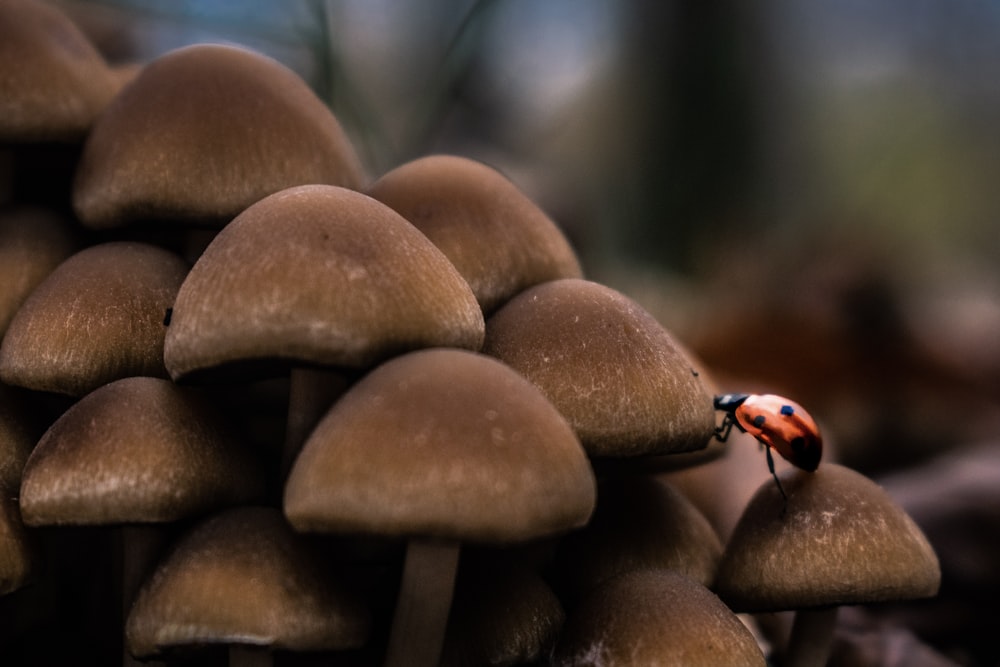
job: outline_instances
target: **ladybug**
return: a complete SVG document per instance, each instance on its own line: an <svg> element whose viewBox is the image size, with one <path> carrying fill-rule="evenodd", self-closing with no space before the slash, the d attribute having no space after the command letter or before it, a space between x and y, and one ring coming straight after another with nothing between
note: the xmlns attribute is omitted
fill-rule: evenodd
<svg viewBox="0 0 1000 667"><path fill-rule="evenodd" d="M722 394L714 397L713 403L716 410L724 411L725 415L722 423L715 433L717 439L724 442L734 427L753 436L765 446L768 468L775 480L783 498L787 499L776 474L771 449L777 451L783 458L802 470L813 472L818 468L822 454L822 439L815 421L800 405L786 398L770 394Z"/></svg>

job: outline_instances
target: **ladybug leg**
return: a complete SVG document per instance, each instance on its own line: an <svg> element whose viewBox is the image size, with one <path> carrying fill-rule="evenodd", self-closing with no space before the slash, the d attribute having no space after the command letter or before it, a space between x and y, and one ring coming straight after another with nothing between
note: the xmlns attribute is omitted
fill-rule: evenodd
<svg viewBox="0 0 1000 667"><path fill-rule="evenodd" d="M724 418L720 426L716 428L714 434L716 439L721 442L726 442L736 421L731 414L727 413Z"/></svg>
<svg viewBox="0 0 1000 667"><path fill-rule="evenodd" d="M771 447L765 446L766 459L769 471L774 479L778 489L784 501L786 509L787 507L787 496L784 491L779 479L775 472L775 468Z"/></svg>

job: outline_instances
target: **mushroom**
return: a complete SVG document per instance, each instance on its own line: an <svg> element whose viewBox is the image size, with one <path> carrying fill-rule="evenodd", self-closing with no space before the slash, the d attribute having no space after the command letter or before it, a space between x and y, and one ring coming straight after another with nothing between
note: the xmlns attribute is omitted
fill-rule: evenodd
<svg viewBox="0 0 1000 667"><path fill-rule="evenodd" d="M694 505L666 482L644 475L615 476L601 481L598 486L598 502L593 516L586 527L562 538L558 545L552 570L562 597L569 604L606 580L629 571L648 569L668 569L682 573L706 587L712 585L722 552L722 544L708 521Z"/></svg>
<svg viewBox="0 0 1000 667"><path fill-rule="evenodd" d="M103 229L141 221L167 221L223 225L253 203L274 192L299 184L324 183L359 189L366 180L360 162L336 118L295 73L270 58L239 47L202 44L180 48L163 55L146 65L134 80L121 91L97 121L84 146L73 190L73 204L79 218L88 228Z"/></svg>
<svg viewBox="0 0 1000 667"><path fill-rule="evenodd" d="M112 380L137 375L166 376L163 359L164 317L187 272L187 264L173 253L151 245L132 242L110 242L86 248L65 260L35 289L14 316L0 347L0 376L6 383L35 390L80 396Z"/></svg>
<svg viewBox="0 0 1000 667"><path fill-rule="evenodd" d="M86 37L69 18L52 4L33 0L6 0L0 4L0 142L80 142L115 94L115 86L106 62Z"/></svg>
<svg viewBox="0 0 1000 667"><path fill-rule="evenodd" d="M297 457L285 487L284 510L294 528L302 531L360 533L409 538L386 664L431 665L438 663L450 603L460 542L508 544L565 532L585 524L594 506L594 479L583 450L569 425L537 389L510 368L489 357L455 348L416 351L387 361L359 380L324 416Z"/></svg>
<svg viewBox="0 0 1000 667"><path fill-rule="evenodd" d="M123 559L122 598L127 605L164 535L155 526L202 514L224 505L248 502L263 493L263 477L251 454L240 446L226 426L193 390L181 388L164 379L136 376L111 382L83 397L50 426L29 456L21 479L20 502L24 522L30 526L119 525Z"/></svg>
<svg viewBox="0 0 1000 667"><path fill-rule="evenodd" d="M508 302L488 319L483 352L497 358L521 373L541 390L570 422L591 457L630 457L694 451L705 447L713 435L716 420L711 398L690 358L667 331L636 303L609 287L578 279L561 279L531 287Z"/></svg>
<svg viewBox="0 0 1000 667"><path fill-rule="evenodd" d="M484 334L483 316L468 285L438 249L397 213L368 196L338 186L308 185L283 190L249 207L220 232L191 270L177 296L163 352L167 368L174 380L193 380L250 365L303 369L292 374L292 396L285 458L289 466L309 431L333 399L319 400L314 378L306 368L331 368L355 373L395 354L424 347L449 346L478 350ZM321 378L321 383L347 384L344 380Z"/></svg>
<svg viewBox="0 0 1000 667"><path fill-rule="evenodd" d="M441 667L479 667L483 665L498 667L542 663L551 653L565 620L565 612L558 598L539 573L518 549L488 548L463 549L455 586L455 593L440 661Z"/></svg>
<svg viewBox="0 0 1000 667"><path fill-rule="evenodd" d="M395 210L419 229L444 253L470 285L484 312L488 314L527 287L558 278L581 278L582 271L573 250L560 230L544 212L499 171L477 161L451 155L433 155L408 162L383 175L366 192Z"/></svg>
<svg viewBox="0 0 1000 667"><path fill-rule="evenodd" d="M20 207L4 210L0 215L0 338L2 338L14 315L35 287L76 250L76 244L69 226L54 213L35 207Z"/></svg>
<svg viewBox="0 0 1000 667"><path fill-rule="evenodd" d="M747 666L764 667L766 662L753 636L736 615L708 589L680 573L662 569L634 571L609 579L593 590L569 616L552 663L557 666L652 665L683 665L687 667Z"/></svg>
<svg viewBox="0 0 1000 667"><path fill-rule="evenodd" d="M787 497L787 508L775 484L765 482L749 502L725 548L716 581L716 592L730 607L739 612L798 610L782 665L789 667L826 664L838 606L924 598L935 595L940 584L940 569L934 550L911 518L872 480L841 465L826 463L812 474L792 468L780 474Z"/></svg>
<svg viewBox="0 0 1000 667"><path fill-rule="evenodd" d="M268 507L240 507L224 510L204 520L182 536L139 591L126 623L126 641L134 656L144 659L160 656L175 648L220 644L232 645L230 665L239 664L240 647L258 647L257 657L267 657L263 650L334 651L358 648L366 642L370 631L370 610L350 588L350 572L334 573L305 539L291 529L278 509Z"/></svg>

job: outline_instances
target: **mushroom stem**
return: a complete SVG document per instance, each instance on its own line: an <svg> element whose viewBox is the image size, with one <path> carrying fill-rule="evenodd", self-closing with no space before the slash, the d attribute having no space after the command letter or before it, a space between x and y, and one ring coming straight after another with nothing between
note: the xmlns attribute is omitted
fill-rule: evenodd
<svg viewBox="0 0 1000 667"><path fill-rule="evenodd" d="M272 667L274 663L273 654L268 648L260 646L255 646L240 644L234 644L229 647L228 653L229 663L229 667Z"/></svg>
<svg viewBox="0 0 1000 667"><path fill-rule="evenodd" d="M282 479L285 479L305 441L313 429L328 409L344 392L350 382L344 374L331 370L301 367L290 370L289 400L285 440L281 464Z"/></svg>
<svg viewBox="0 0 1000 667"><path fill-rule="evenodd" d="M461 544L456 541L413 538L408 542L402 576L385 663L385 667L399 667L404 665L412 667L435 666L439 662L450 610Z"/></svg>
<svg viewBox="0 0 1000 667"><path fill-rule="evenodd" d="M784 667L802 667L827 664L832 644L838 607L833 606L824 608L800 610L796 612L790 637L783 662Z"/></svg>

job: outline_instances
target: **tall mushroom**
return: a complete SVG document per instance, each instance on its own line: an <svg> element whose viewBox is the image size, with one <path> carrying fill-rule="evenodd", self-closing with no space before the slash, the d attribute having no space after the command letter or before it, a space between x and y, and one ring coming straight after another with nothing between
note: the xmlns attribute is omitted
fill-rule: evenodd
<svg viewBox="0 0 1000 667"><path fill-rule="evenodd" d="M366 181L361 164L336 118L295 73L268 57L239 47L201 44L173 50L145 66L135 79L117 95L87 137L74 185L73 202L80 220L88 227L102 229L140 221L169 221L223 225L248 206L270 194L295 185L320 182L359 189Z"/></svg>
<svg viewBox="0 0 1000 667"><path fill-rule="evenodd" d="M693 451L704 448L711 438L716 424L712 401L691 359L666 330L641 307L617 291L593 282L577 279L563 279L540 284L519 294L488 318L483 352L499 359L525 376L543 392L572 424L590 457L632 457Z"/></svg>
<svg viewBox="0 0 1000 667"><path fill-rule="evenodd" d="M527 287L550 280L582 277L582 270L573 250L556 224L513 183L498 171L482 163L458 156L432 155L403 164L382 176L367 189L369 194L395 210L419 229L447 256L470 285L484 312L488 314Z"/></svg>
<svg viewBox="0 0 1000 667"><path fill-rule="evenodd" d="M409 538L386 664L433 665L438 661L447 620L460 542L512 543L567 531L585 524L594 506L594 479L580 443L565 420L537 389L508 367L485 356L455 348L416 351L388 361L362 378L324 416L298 456L285 487L284 510L294 528L304 531L362 533Z"/></svg>
<svg viewBox="0 0 1000 667"><path fill-rule="evenodd" d="M249 207L220 232L194 266L178 292L166 338L163 358L174 380L194 380L238 367L259 366L333 368L358 372L400 352L432 346L450 346L479 350L484 333L484 320L472 291L442 253L397 213L368 196L337 186L312 185L288 188ZM328 403L306 409L297 402L290 406L289 421L299 427L288 438L286 458L289 462Z"/></svg>
<svg viewBox="0 0 1000 667"><path fill-rule="evenodd" d="M936 595L940 582L940 569L936 555L917 525L876 483L851 469L827 462L814 473L791 469L780 474L788 505L773 482L764 483L750 501L726 545L716 581L717 594L733 609L743 612L797 610L791 638L782 664L790 667L826 664L838 605L919 599Z"/></svg>
<svg viewBox="0 0 1000 667"><path fill-rule="evenodd" d="M0 377L7 383L35 390L79 396L115 379L137 375L166 376L163 357L165 331L164 318L188 270L187 264L173 253L151 245L131 242L110 242L86 248L66 259L35 289L14 316L0 347Z"/></svg>

